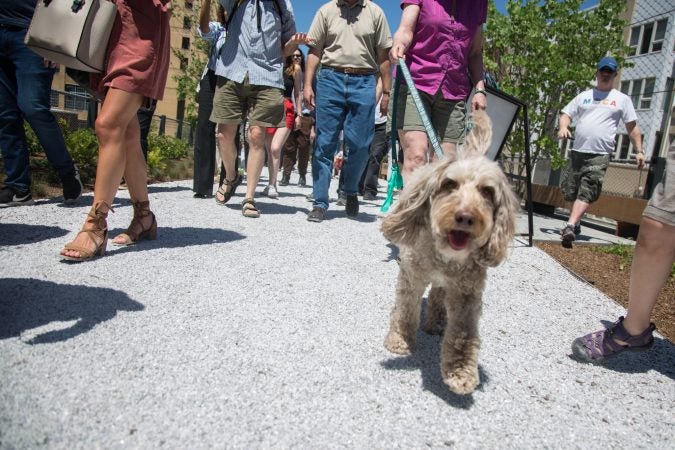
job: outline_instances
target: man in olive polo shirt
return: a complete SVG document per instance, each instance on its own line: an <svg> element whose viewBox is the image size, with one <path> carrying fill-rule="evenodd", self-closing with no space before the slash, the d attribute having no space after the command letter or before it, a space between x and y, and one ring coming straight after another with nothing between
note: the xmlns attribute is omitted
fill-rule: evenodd
<svg viewBox="0 0 675 450"><path fill-rule="evenodd" d="M345 146L349 150L343 169L345 173L344 189L347 216L353 218L358 215L359 205L357 196L360 178L367 161L374 130L374 120L376 101L376 71L380 72L383 85L383 95L380 108L383 115L387 114L391 84L391 75L388 54L392 41L389 26L381 8L369 0L332 0L321 7L316 14L308 34L310 45L305 75L304 92L304 103L316 111L316 134L312 165L314 205L306 220L318 223L324 220L329 201L328 193L331 176L333 158L337 150L339 132L344 129ZM312 83L320 62L321 68L317 75L316 95Z"/></svg>

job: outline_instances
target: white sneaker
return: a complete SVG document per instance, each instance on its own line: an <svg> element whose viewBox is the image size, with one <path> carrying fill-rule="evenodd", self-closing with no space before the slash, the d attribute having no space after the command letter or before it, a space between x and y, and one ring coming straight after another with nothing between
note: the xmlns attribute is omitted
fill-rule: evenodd
<svg viewBox="0 0 675 450"><path fill-rule="evenodd" d="M273 199L277 199L279 196L278 192L274 186L270 185L267 185L263 190L263 195L267 196L269 198Z"/></svg>

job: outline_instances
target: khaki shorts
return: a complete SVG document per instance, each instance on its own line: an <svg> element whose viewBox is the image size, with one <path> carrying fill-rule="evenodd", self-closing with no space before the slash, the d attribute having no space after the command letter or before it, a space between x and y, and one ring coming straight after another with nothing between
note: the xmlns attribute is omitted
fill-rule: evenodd
<svg viewBox="0 0 675 450"><path fill-rule="evenodd" d="M462 101L445 100L440 89L434 97L419 90L420 97L439 139L444 142L460 144L464 141L466 125L466 103ZM406 85L402 83L399 89L396 108L397 129L405 131L426 131L413 100Z"/></svg>
<svg viewBox="0 0 675 450"><path fill-rule="evenodd" d="M596 201L599 197L601 193L605 174L609 165L610 158L608 154L600 154L571 151L567 171L562 186L564 197L566 201L572 202L578 199L590 204Z"/></svg>
<svg viewBox="0 0 675 450"><path fill-rule="evenodd" d="M213 108L210 120L218 124L239 124L247 117L251 126L271 127L283 127L285 123L284 118L284 102L283 89L266 86L250 85L247 75L242 83L238 83L223 77L218 76L213 102Z"/></svg>
<svg viewBox="0 0 675 450"><path fill-rule="evenodd" d="M671 145L667 155L666 168L663 179L658 183L654 190L646 208L643 213L643 215L650 218L671 226L675 226L675 141Z"/></svg>

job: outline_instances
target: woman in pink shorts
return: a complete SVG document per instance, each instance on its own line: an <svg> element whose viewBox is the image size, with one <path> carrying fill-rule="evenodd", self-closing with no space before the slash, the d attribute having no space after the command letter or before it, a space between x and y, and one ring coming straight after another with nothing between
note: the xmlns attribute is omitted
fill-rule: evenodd
<svg viewBox="0 0 675 450"><path fill-rule="evenodd" d="M99 146L99 153L94 193L93 205L81 230L73 241L65 245L60 254L66 260L83 261L104 255L108 239L107 216L122 178L126 181L133 206L134 214L131 223L126 231L113 239L113 245L131 245L143 239L156 239L157 222L149 207L147 184L147 168L140 144L140 129L136 114L139 108L153 99L161 100L166 82L170 55L170 0L137 1L117 0L117 15L106 53L106 72L91 76L92 87L105 97L95 125Z"/></svg>

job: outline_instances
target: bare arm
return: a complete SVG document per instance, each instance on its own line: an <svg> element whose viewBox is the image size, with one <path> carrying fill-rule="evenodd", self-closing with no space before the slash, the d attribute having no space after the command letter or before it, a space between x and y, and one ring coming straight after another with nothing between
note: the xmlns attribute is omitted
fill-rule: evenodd
<svg viewBox="0 0 675 450"><path fill-rule="evenodd" d="M388 58L389 49L380 49L378 52L378 62L380 75L378 81L378 85L382 85L380 86L382 98L380 105L380 112L383 116L387 115L388 108L392 83L391 76L391 64Z"/></svg>
<svg viewBox="0 0 675 450"><path fill-rule="evenodd" d="M312 82L314 78L316 70L320 61L322 51L311 47L307 56L305 77L304 78L304 103L306 107L313 110L315 106L315 95L313 89Z"/></svg>
<svg viewBox="0 0 675 450"><path fill-rule="evenodd" d="M636 161L638 169L644 168L645 156L643 151L642 142L641 130L636 121L632 121L625 124L626 128L628 132L629 138L635 149L636 153Z"/></svg>
<svg viewBox="0 0 675 450"><path fill-rule="evenodd" d="M301 69L298 64L297 69L294 74L294 92L296 113L295 122L295 128L293 129L298 129L300 126L300 120L299 118L302 114L302 100L303 96L302 85L302 80L303 74Z"/></svg>
<svg viewBox="0 0 675 450"><path fill-rule="evenodd" d="M392 63L397 64L399 58L403 58L411 43L413 38L413 35L420 12L420 7L417 5L405 5L403 10L400 24L398 29L393 36L393 44L389 54Z"/></svg>
<svg viewBox="0 0 675 450"><path fill-rule="evenodd" d="M200 31L204 34L209 33L210 29L209 24L210 20L211 4L211 0L203 0L200 11L199 20L199 27Z"/></svg>
<svg viewBox="0 0 675 450"><path fill-rule="evenodd" d="M469 74L476 90L484 90L485 87L483 79L484 75L483 52L483 32L482 27L478 27L474 36L472 39L468 57L468 64ZM483 93L478 92L474 94L472 102L472 110L485 110L487 106L487 96Z"/></svg>
<svg viewBox="0 0 675 450"><path fill-rule="evenodd" d="M561 113L559 120L559 126L558 137L561 139L571 139L572 137L571 133L568 128L571 122L571 117L565 113Z"/></svg>

